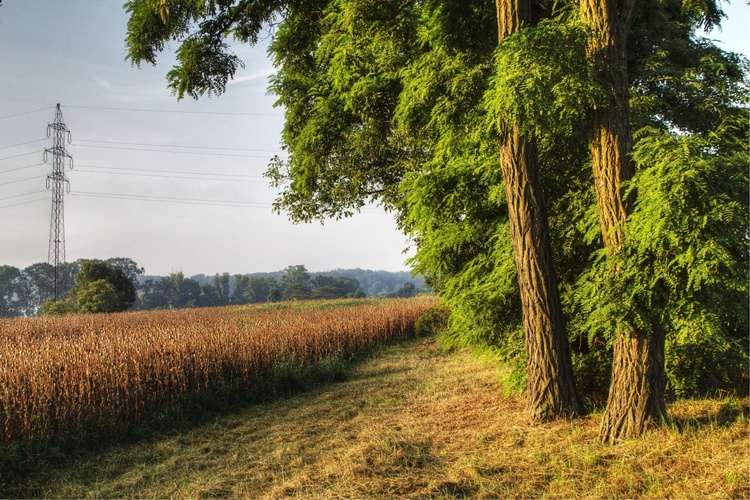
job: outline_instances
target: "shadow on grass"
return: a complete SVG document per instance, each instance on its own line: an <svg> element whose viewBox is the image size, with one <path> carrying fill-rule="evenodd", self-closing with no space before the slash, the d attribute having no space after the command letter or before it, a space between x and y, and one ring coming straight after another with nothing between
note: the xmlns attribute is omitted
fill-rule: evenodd
<svg viewBox="0 0 750 500"><path fill-rule="evenodd" d="M679 416L673 416L669 418L669 423L680 432L684 432L705 427L716 426L723 428L727 428L733 425L739 420L744 419L746 422L750 417L750 407L744 403L747 399L739 399L735 397L728 397L720 401L718 407L703 411L701 415Z"/></svg>
<svg viewBox="0 0 750 500"><path fill-rule="evenodd" d="M235 384L199 393L188 394L152 409L138 422L102 422L90 425L85 429L65 436L36 438L26 442L0 445L0 498L45 496L41 486L60 473L117 446L155 442L209 424L217 419L238 413L254 405L286 398L320 387L348 380L356 366L374 353L378 347L373 346L360 352L327 359L317 364L300 365L294 362L282 363L250 388Z"/></svg>
<svg viewBox="0 0 750 500"><path fill-rule="evenodd" d="M344 353L315 364L302 365L292 360L278 365L250 387L234 384L208 390L204 392L183 395L171 401L152 406L138 422L115 422L104 420L92 422L81 430L72 431L63 436L41 437L20 443L0 444L0 498L33 498L45 496L44 485L87 462L96 462L97 457L117 447L142 444L147 445L209 425L224 417L236 415L256 405L284 399L333 384L351 380L357 369L363 363L392 349L418 342L426 342L427 336L412 336L372 345L355 352ZM387 370L376 375L383 376L398 370ZM358 378L369 375L357 374Z"/></svg>

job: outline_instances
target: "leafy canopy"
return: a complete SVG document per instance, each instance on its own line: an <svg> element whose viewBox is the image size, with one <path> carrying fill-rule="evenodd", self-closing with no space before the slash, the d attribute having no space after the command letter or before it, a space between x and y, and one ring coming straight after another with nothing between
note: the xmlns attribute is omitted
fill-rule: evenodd
<svg viewBox="0 0 750 500"><path fill-rule="evenodd" d="M586 115L612 92L599 78L584 49L591 34L579 21L572 2L537 2L542 21L498 43L494 4L477 0L314 0L310 1L188 0L129 0L128 57L136 65L154 60L169 41L180 41L177 66L167 75L176 97L220 94L241 63L231 53L230 41L254 44L264 26L273 28L270 53L277 68L269 87L286 114L282 140L287 157L273 159L267 175L281 193L274 206L297 222L349 216L370 201L394 210L401 228L411 237L417 252L411 262L441 294L453 311L446 337L449 344L491 346L523 367L520 303L511 250L504 188L498 163L498 123L521 124L537 141L555 258L567 322L582 380L606 380L607 343L616 329L635 325L667 334L667 364L670 389L681 395L737 384L731 373L746 373L747 287L748 62L697 36L696 28L715 29L724 15L713 0L644 0L635 13L628 41L628 70L636 175L629 187L637 196L617 279L603 258L587 142Z"/></svg>

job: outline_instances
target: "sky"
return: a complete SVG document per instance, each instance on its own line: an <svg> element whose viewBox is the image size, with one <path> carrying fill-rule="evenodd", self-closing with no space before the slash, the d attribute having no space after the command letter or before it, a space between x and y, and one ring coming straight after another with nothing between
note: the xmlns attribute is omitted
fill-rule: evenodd
<svg viewBox="0 0 750 500"><path fill-rule="evenodd" d="M74 167L65 171L71 187L64 201L66 259L129 257L154 276L183 270L185 275L276 271L301 263L310 271L356 268L395 271L407 269L408 240L397 228L392 215L372 206L351 218L319 224L291 224L285 215L272 212L271 205L278 194L263 176L271 157L279 154L284 112L267 93L268 77L275 71L266 54L266 40L255 47L237 46L233 49L245 63L222 96L195 101L188 97L178 102L168 89L165 74L173 65L172 46L159 57L156 68L145 63L139 70L125 60L127 15L122 8L123 0L4 0L0 8L0 263L21 268L48 259L52 192L46 189L46 177L51 171L51 158L44 164L43 151L54 143L47 136L48 124L54 121L57 102L72 139L66 146ZM743 0L723 5L728 16L722 31L709 33L724 49L748 54L747 34L750 29L750 6Z"/></svg>

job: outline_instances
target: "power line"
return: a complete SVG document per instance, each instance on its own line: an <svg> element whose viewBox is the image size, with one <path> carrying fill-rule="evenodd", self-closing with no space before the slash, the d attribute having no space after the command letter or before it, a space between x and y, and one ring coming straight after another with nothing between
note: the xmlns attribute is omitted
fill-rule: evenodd
<svg viewBox="0 0 750 500"><path fill-rule="evenodd" d="M45 139L36 139L38 140L34 140L16 144L7 146L0 147L0 150L5 149L7 149L37 142L43 141Z"/></svg>
<svg viewBox="0 0 750 500"><path fill-rule="evenodd" d="M29 155L33 154L37 154L41 152L42 151L31 151L33 152L29 152L21 154L11 156L2 158L0 158L0 161Z"/></svg>
<svg viewBox="0 0 750 500"><path fill-rule="evenodd" d="M22 179L0 183L0 186L2 186L21 182L40 179L43 176L32 176L34 177L29 177Z"/></svg>
<svg viewBox="0 0 750 500"><path fill-rule="evenodd" d="M259 179L264 178L263 176L243 174L223 174L212 172L202 172L180 171L168 170L146 169L137 168L115 167L108 166L86 165L79 164L78 167L113 170L122 170L138 172L155 173L180 174L225 177L239 177Z"/></svg>
<svg viewBox="0 0 750 500"><path fill-rule="evenodd" d="M11 199L17 198L34 194L37 194L46 192L46 190L39 190L41 191L36 191L28 193L20 194L21 195L8 196L1 198L0 197L0 201L3 201Z"/></svg>
<svg viewBox="0 0 750 500"><path fill-rule="evenodd" d="M10 169L8 170L0 171L0 175L3 174L25 169L40 166L45 164L43 163L38 163L34 164L21 167Z"/></svg>
<svg viewBox="0 0 750 500"><path fill-rule="evenodd" d="M215 178L219 176L224 177L236 177L226 174L216 174L214 176L198 174L184 175L171 175L159 174L137 173L93 170L82 168L76 168L77 172L81 172L101 174L137 176L142 177L164 178L175 179L206 180L230 182L263 183L268 181L237 178ZM235 176L238 177L251 177L249 176ZM259 178L261 176L255 176Z"/></svg>
<svg viewBox="0 0 750 500"><path fill-rule="evenodd" d="M10 115L2 116L1 115L0 120L10 118L16 117L48 110L53 108L47 107L45 108L40 109L24 112L18 113Z"/></svg>
<svg viewBox="0 0 750 500"><path fill-rule="evenodd" d="M76 196L98 197L102 198L119 199L141 201L148 201L174 203L188 204L193 205L208 205L223 206L243 208L269 208L273 205L265 203L219 200L192 199L190 198L178 198L155 196L128 195L113 193L79 192L72 192L71 195Z"/></svg>
<svg viewBox="0 0 750 500"><path fill-rule="evenodd" d="M35 200L32 200L8 205L0 206L0 210L7 208L24 205L28 204L35 203L42 201L48 201L48 197L46 197Z"/></svg>
<svg viewBox="0 0 750 500"><path fill-rule="evenodd" d="M226 112L199 111L179 110L149 109L137 108L108 107L88 106L67 105L63 106L69 108L121 111L160 113L191 114L223 115L238 116L263 116L283 118L283 114L263 113Z"/></svg>
<svg viewBox="0 0 750 500"><path fill-rule="evenodd" d="M185 151L172 151L155 149L122 147L114 146L90 145L72 145L75 147L100 148L133 151L139 151L163 153L182 154L194 155L213 156L234 157L257 158L264 158L268 159L267 155L232 154L228 153L213 153L207 152Z"/></svg>
<svg viewBox="0 0 750 500"><path fill-rule="evenodd" d="M114 144L136 146L156 147L192 149L220 150L229 151L247 151L273 153L281 153L283 150L274 150L258 149L244 148L222 147L198 146L175 145L171 144L138 143L132 142L104 141L96 140L79 139L75 142L83 142L101 144Z"/></svg>
<svg viewBox="0 0 750 500"><path fill-rule="evenodd" d="M221 200L210 200L186 198L179 198L155 196L131 195L112 193L82 192L71 192L71 196L78 196L99 198L114 199L137 201L144 201L181 204L201 206L218 206L238 208L272 208L273 204L264 203ZM390 215L376 208L372 209L364 208L358 213L368 215Z"/></svg>

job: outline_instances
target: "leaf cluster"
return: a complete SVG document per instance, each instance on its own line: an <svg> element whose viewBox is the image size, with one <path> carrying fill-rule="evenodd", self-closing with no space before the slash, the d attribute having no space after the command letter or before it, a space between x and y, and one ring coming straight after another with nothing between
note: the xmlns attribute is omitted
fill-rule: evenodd
<svg viewBox="0 0 750 500"><path fill-rule="evenodd" d="M748 61L738 54L724 52L710 40L696 35L695 31L697 14L691 12L691 2L684 2L681 7L673 4L670 8L654 9L643 13L634 30L634 34L629 41L633 55L629 67L631 78L631 106L635 131L646 126L677 129L685 133L706 134L720 126L726 114L734 109L748 106ZM712 26L718 21L711 21Z"/></svg>
<svg viewBox="0 0 750 500"><path fill-rule="evenodd" d="M244 68L244 63L232 52L230 44L225 41L230 37L241 43L256 44L263 27L273 21L286 2L278 1L255 2L248 0L237 1L233 0L128 0L123 7L130 16L128 23L126 42L128 49L127 59L138 68L144 62L155 65L157 56L171 40L180 42L176 55L177 64L167 73L168 86L179 100L186 95L196 99L204 95L212 96L224 93L228 82L239 68Z"/></svg>
<svg viewBox="0 0 750 500"><path fill-rule="evenodd" d="M280 97L277 104L285 106L286 121L282 138L289 153L288 160L274 159L267 173L273 185L284 189L275 204L276 211L286 210L294 221L309 221L350 215L369 201L380 201L387 207L393 207L396 186L409 165L410 153L393 127L393 111L402 86L397 72L412 50L414 20L408 15L398 15L405 7L399 2L333 1L312 13L307 5L289 10L270 48L280 69L271 80L271 91Z"/></svg>
<svg viewBox="0 0 750 500"><path fill-rule="evenodd" d="M686 135L650 128L639 131L633 155L639 169L629 188L638 192L635 208L628 221L628 233L623 250L615 255L606 256L600 251L596 261L579 279L576 294L579 315L588 319L583 326L591 338L601 335L610 340L619 332L636 329L667 337L667 372L669 385L674 394L682 396L703 392L715 387L736 387L742 383L742 372L736 369L747 364L748 296L748 274L747 229L750 223L747 206L748 193L748 152L733 144L731 127L723 127L708 136ZM746 129L748 121L745 111L743 121Z"/></svg>
<svg viewBox="0 0 750 500"><path fill-rule="evenodd" d="M504 123L520 127L523 133L535 136L554 134L573 135L576 127L580 127L587 111L603 104L608 94L606 85L598 79L594 65L586 54L589 37L594 36L585 23L561 16L554 19L544 19L533 27L524 29L505 38L495 51L494 64L495 70L485 97L488 133L499 133Z"/></svg>

